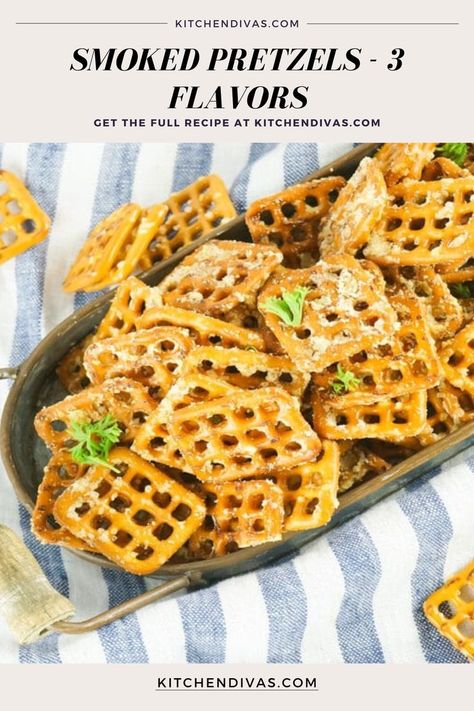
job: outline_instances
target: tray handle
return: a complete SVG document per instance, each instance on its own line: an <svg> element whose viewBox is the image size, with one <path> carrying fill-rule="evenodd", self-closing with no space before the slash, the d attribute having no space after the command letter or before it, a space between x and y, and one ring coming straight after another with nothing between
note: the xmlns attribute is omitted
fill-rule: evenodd
<svg viewBox="0 0 474 711"><path fill-rule="evenodd" d="M51 586L33 555L13 531L7 527L0 524L0 613L4 616L11 631L20 644L29 644L52 632L79 634L96 630L114 621L172 593L190 586L193 582L197 582L189 573L168 581L155 588L95 616L87 620L75 622L68 621L75 614L75 608L69 600L60 594Z"/></svg>

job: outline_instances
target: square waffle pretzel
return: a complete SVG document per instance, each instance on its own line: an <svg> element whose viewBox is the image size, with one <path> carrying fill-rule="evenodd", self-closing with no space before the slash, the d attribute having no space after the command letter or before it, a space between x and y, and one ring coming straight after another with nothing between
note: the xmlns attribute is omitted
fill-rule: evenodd
<svg viewBox="0 0 474 711"><path fill-rule="evenodd" d="M283 524L283 494L279 487L268 481L246 480L248 481L231 481L220 484L206 485L207 514L201 527L191 536L187 545L191 558L208 558L232 553L239 549L281 539Z"/></svg>
<svg viewBox="0 0 474 711"><path fill-rule="evenodd" d="M168 391L182 369L184 359L194 343L184 330L172 327L158 327L144 331L139 331L96 342L88 347L84 355L84 366L91 383L97 385L111 378L124 377L140 382L147 388L150 395L157 401L161 400Z"/></svg>
<svg viewBox="0 0 474 711"><path fill-rule="evenodd" d="M21 180L14 174L4 170L0 170L0 264L21 253L44 240L50 228L50 218L40 207Z"/></svg>
<svg viewBox="0 0 474 711"><path fill-rule="evenodd" d="M389 469L390 465L387 461L360 443L348 441L343 441L339 443L340 451L340 463L338 487L338 492L343 492L348 490L359 484L377 477Z"/></svg>
<svg viewBox="0 0 474 711"><path fill-rule="evenodd" d="M339 450L338 443L323 439L321 452L315 461L303 463L283 471L277 471L273 478L283 492L284 512L284 531L295 531L315 528L325 525L331 518L338 504L336 495L338 486L339 468Z"/></svg>
<svg viewBox="0 0 474 711"><path fill-rule="evenodd" d="M211 240L187 256L160 284L157 288L162 297L164 304L217 316L227 313L238 305L256 306L256 294L282 259L282 255L273 246L248 244L243 242Z"/></svg>
<svg viewBox="0 0 474 711"><path fill-rule="evenodd" d="M349 254L359 256L362 249L367 243L370 232L381 218L388 199L387 188L382 174L376 162L369 158L364 158L351 178L341 191L335 203L323 221L319 236L320 253L324 257L337 254Z"/></svg>
<svg viewBox="0 0 474 711"><path fill-rule="evenodd" d="M74 548L90 550L90 547L59 524L54 517L53 511L56 500L72 482L81 477L88 471L89 466L76 463L68 452L60 451L51 458L44 470L44 476L39 486L36 501L31 520L32 530L39 540L45 543L58 544Z"/></svg>
<svg viewBox="0 0 474 711"><path fill-rule="evenodd" d="M80 479L75 482L57 499L54 509L55 518L73 534L129 572L139 575L150 574L166 562L182 545L199 526L205 517L205 506L201 499L174 481L168 476L127 449L117 447L109 454L109 462L120 471L115 472L106 467L93 467Z"/></svg>
<svg viewBox="0 0 474 711"><path fill-rule="evenodd" d="M430 266L420 267L407 266L403 267L389 267L384 270L389 292L402 287L409 290L417 296L424 308L427 325L431 334L435 340L442 340L454 336L461 326L463 321L462 308L457 299L453 297L447 286L439 274Z"/></svg>
<svg viewBox="0 0 474 711"><path fill-rule="evenodd" d="M125 378L116 378L97 386L88 388L80 393L69 396L57 403L44 408L37 413L34 422L37 433L53 453L75 444L69 432L72 422L96 422L109 413L117 420L123 432L121 439L121 444L128 444L134 439L135 433L151 412L155 408L156 404L141 384Z"/></svg>
<svg viewBox="0 0 474 711"><path fill-rule="evenodd" d="M141 217L126 241L122 243L120 249L114 256L114 262L109 271L102 280L83 287L83 291L98 291L110 285L119 283L131 275L136 269L140 260L159 229L163 224L168 214L168 207L164 204L156 204L142 211Z"/></svg>
<svg viewBox="0 0 474 711"><path fill-rule="evenodd" d="M72 394L76 394L90 385L90 380L84 367L84 355L87 348L93 341L93 333L83 339L63 356L56 369L56 373L60 382L67 391Z"/></svg>
<svg viewBox="0 0 474 711"><path fill-rule="evenodd" d="M171 256L184 246L191 243L221 225L236 217L236 212L224 183L217 175L201 176L193 183L172 195L163 203L168 210L165 220L149 243L145 252L140 256L139 267L144 270L149 269L153 264L163 261Z"/></svg>
<svg viewBox="0 0 474 711"><path fill-rule="evenodd" d="M140 280L134 277L130 277L118 287L108 310L100 324L94 337L96 341L128 333L137 329L137 321L146 309L161 304L161 297L154 288L148 286Z"/></svg>
<svg viewBox="0 0 474 711"><path fill-rule="evenodd" d="M392 340L376 346L370 351L363 350L350 357L330 366L320 373L313 374L313 382L321 400L336 409L346 409L352 406L370 404L382 399L397 397L414 391L433 387L440 381L442 373L435 346L425 322L425 312L417 296L402 287L391 295L391 304L399 318L399 326ZM334 392L333 384L337 381L337 368L342 368L344 372L350 372L360 381L354 388L341 394Z"/></svg>
<svg viewBox="0 0 474 711"><path fill-rule="evenodd" d="M379 150L375 156L375 159L379 165L385 178L387 185L391 187L396 184L407 179L419 180L425 167L433 157L436 143L385 143Z"/></svg>
<svg viewBox="0 0 474 711"><path fill-rule="evenodd" d="M289 358L282 356L271 355L255 351L244 350L235 348L203 347L197 347L189 353L184 364L184 374L196 372L227 382L236 387L249 390L272 385L278 385L300 400L309 380L309 375L299 372Z"/></svg>
<svg viewBox="0 0 474 711"><path fill-rule="evenodd" d="M98 284L106 279L122 254L126 244L129 243L143 211L138 205L130 203L123 205L106 217L95 226L89 234L83 246L70 269L63 283L63 287L66 292L73 292Z"/></svg>
<svg viewBox="0 0 474 711"><path fill-rule="evenodd" d="M312 460L317 456L321 448L320 440L306 422L300 413L297 400L280 388L268 387L253 391L237 391L230 396L219 398L203 404L192 405L175 411L170 419L170 432L173 439L178 442L187 464L186 468L203 481L218 482L250 477Z"/></svg>
<svg viewBox="0 0 474 711"><path fill-rule="evenodd" d="M245 220L253 241L257 244L272 244L277 246L283 254L285 267L300 268L310 266L317 261L319 254L317 237L322 219L329 211L345 183L344 178L332 176L290 187L281 192L252 203L245 214Z"/></svg>
<svg viewBox="0 0 474 711"><path fill-rule="evenodd" d="M439 353L440 359L444 372L446 378L451 385L474 396L474 322L469 324L459 331L454 338L444 343Z"/></svg>
<svg viewBox="0 0 474 711"><path fill-rule="evenodd" d="M418 435L426 425L427 403L427 395L425 389L410 394L370 404L355 406L345 410L336 410L323 403L316 392L313 396L313 414L314 428L322 438L335 439L356 439L375 438L396 441L404 440L406 437Z"/></svg>
<svg viewBox="0 0 474 711"><path fill-rule="evenodd" d="M363 261L359 261L348 255L339 255L320 262L308 269L287 271L270 279L259 298L258 306L266 321L288 355L302 372L316 372L343 358L351 356L363 349L367 350L391 336L395 327L396 315L385 296L384 284L380 271L375 266ZM292 292L298 285L310 289L305 298L301 324L297 326L285 325L278 315L265 310L265 303L272 297L281 297L284 292Z"/></svg>
<svg viewBox="0 0 474 711"><path fill-rule="evenodd" d="M145 459L172 467L183 469L186 465L177 443L170 435L169 426L170 419L175 411L192 404L205 403L213 399L224 397L231 397L233 392L238 390L227 383L216 380L197 373L188 373L179 378L156 409L149 416L146 421L137 431L132 447L135 452Z"/></svg>
<svg viewBox="0 0 474 711"><path fill-rule="evenodd" d="M449 414L446 399L442 396L439 388L433 388L427 391L427 422L425 427L417 438L421 448L428 446L441 439L458 427L455 419Z"/></svg>
<svg viewBox="0 0 474 711"><path fill-rule="evenodd" d="M393 188L390 194L390 202L386 208L378 225L371 233L364 255L375 262L384 265L425 265L447 263L463 258L468 259L474 250L474 176L469 178L447 179L429 182L411 182L399 184Z"/></svg>
<svg viewBox="0 0 474 711"><path fill-rule="evenodd" d="M470 660L474 662L474 561L471 561L466 567L459 571L447 581L444 585L429 596L422 607L427 618L450 643Z"/></svg>
<svg viewBox="0 0 474 711"><path fill-rule="evenodd" d="M189 310L168 306L153 306L144 313L138 320L136 324L137 330L152 328L158 326L173 326L187 329L190 335L198 345L216 345L227 348L235 347L242 348L253 348L259 351L264 351L267 346L262 335L255 331L237 326L206 315L197 313Z"/></svg>

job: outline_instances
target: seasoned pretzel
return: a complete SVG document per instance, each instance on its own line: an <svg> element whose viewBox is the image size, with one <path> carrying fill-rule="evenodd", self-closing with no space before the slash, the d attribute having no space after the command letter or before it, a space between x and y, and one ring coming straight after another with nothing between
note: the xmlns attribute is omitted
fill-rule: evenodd
<svg viewBox="0 0 474 711"><path fill-rule="evenodd" d="M50 229L50 217L43 211L21 180L11 172L0 170L0 264L22 253L26 250L44 240Z"/></svg>
<svg viewBox="0 0 474 711"><path fill-rule="evenodd" d="M168 258L184 246L191 243L221 225L236 217L236 212L223 182L217 175L201 176L193 183L172 195L163 203L168 210L165 220L149 243L145 252L140 257L139 266L144 270L148 269L154 264Z"/></svg>
<svg viewBox="0 0 474 711"><path fill-rule="evenodd" d="M452 339L444 343L439 355L446 379L455 387L474 396L474 381L473 377L474 371L474 321L466 326Z"/></svg>
<svg viewBox="0 0 474 711"><path fill-rule="evenodd" d="M425 390L387 400L365 405L355 406L345 410L336 410L323 403L316 392L313 396L313 412L314 428L321 437L331 439L355 439L376 438L397 441L420 434L426 423L427 396Z"/></svg>
<svg viewBox="0 0 474 711"><path fill-rule="evenodd" d="M313 375L313 382L322 401L328 403L332 408L340 409L372 403L382 399L397 397L418 390L434 387L441 380L441 368L434 343L425 323L425 313L417 296L406 289L399 288L398 292L392 293L391 304L395 310L399 319L399 327L391 341L380 344L370 351L363 350L350 357L328 367L322 372ZM336 388L338 373L341 368L343 372L350 372L357 378L355 388L338 393Z"/></svg>
<svg viewBox="0 0 474 711"><path fill-rule="evenodd" d="M427 391L427 421L425 426L417 438L421 448L431 445L441 439L456 428L457 424L454 419L449 414L446 403L446 399L441 396L439 388L433 388Z"/></svg>
<svg viewBox="0 0 474 711"><path fill-rule="evenodd" d="M399 268L391 267L385 269L385 275L390 291L402 287L408 289L417 296L424 308L426 321L431 334L435 340L442 340L454 336L461 326L463 321L462 308L457 299L453 297L440 275L430 266L420 267L407 266Z"/></svg>
<svg viewBox="0 0 474 711"><path fill-rule="evenodd" d="M248 481L232 481L219 484L206 484L207 514L201 527L191 535L187 547L192 558L207 558L224 555L243 548L281 539L283 524L283 495L281 489L268 481L246 480Z"/></svg>
<svg viewBox="0 0 474 711"><path fill-rule="evenodd" d="M316 372L345 357L349 357L362 349L369 349L392 335L396 321L396 315L385 296L383 279L377 267L366 262L360 262L347 254L329 258L308 269L287 271L281 275L271 278L260 295L258 305L266 321L289 356L302 372ZM280 297L286 292L292 292L297 287L305 287L309 289L304 301L302 320L299 326L285 325L276 314L266 310L265 305L271 297Z"/></svg>
<svg viewBox="0 0 474 711"><path fill-rule="evenodd" d="M149 416L146 421L137 431L132 447L133 451L148 460L181 469L187 466L179 449L178 444L171 436L169 430L170 418L175 411L192 404L208 402L213 399L231 396L237 389L227 383L216 380L197 373L188 373L179 378L156 409Z"/></svg>
<svg viewBox="0 0 474 711"><path fill-rule="evenodd" d="M164 222L168 214L168 207L164 204L156 204L142 211L141 217L127 240L121 246L114 258L114 262L109 271L102 280L83 287L83 291L98 291L110 285L119 283L131 275L135 270L140 260L147 250L149 245Z"/></svg>
<svg viewBox="0 0 474 711"><path fill-rule="evenodd" d="M432 181L447 178L456 178L469 176L469 171L462 168L449 158L439 156L427 163L423 169L421 177L423 181Z"/></svg>
<svg viewBox="0 0 474 711"><path fill-rule="evenodd" d="M70 394L76 394L90 385L90 380L84 367L84 354L87 348L93 341L93 335L91 334L86 337L70 350L66 354L60 361L56 369L56 373L60 382Z"/></svg>
<svg viewBox="0 0 474 711"><path fill-rule="evenodd" d="M385 143L376 154L375 159L379 165L385 178L387 185L391 187L407 178L417 180L421 178L423 169L433 157L436 143Z"/></svg>
<svg viewBox="0 0 474 711"><path fill-rule="evenodd" d="M322 218L327 214L345 183L344 177L331 176L290 187L281 192L252 203L246 212L245 220L253 241L258 244L272 244L277 246L283 254L285 266L292 268L307 267L315 263L319 255L317 236Z"/></svg>
<svg viewBox="0 0 474 711"><path fill-rule="evenodd" d="M184 368L184 374L196 372L225 381L234 386L250 390L270 385L279 385L297 398L301 398L309 380L309 376L298 371L288 357L271 355L255 351L244 350L235 348L199 347L189 353L185 361Z"/></svg>
<svg viewBox="0 0 474 711"><path fill-rule="evenodd" d="M453 386L448 381L443 381L438 387L438 393L443 405L444 409L453 420L456 426L474 420L474 397L467 392Z"/></svg>
<svg viewBox="0 0 474 711"><path fill-rule="evenodd" d="M340 449L340 463L338 489L340 493L348 490L359 484L377 477L389 469L390 465L387 461L373 452L365 446L357 442L348 441L339 443Z"/></svg>
<svg viewBox="0 0 474 711"><path fill-rule="evenodd" d="M198 345L217 345L223 347L253 348L260 351L264 351L266 346L264 338L257 332L230 324L215 318L184 309L168 306L154 306L146 311L136 322L136 329L147 329L159 326L173 326L187 329L190 335Z"/></svg>
<svg viewBox="0 0 474 711"><path fill-rule="evenodd" d="M322 447L318 437L305 421L299 411L297 400L280 388L269 387L253 391L237 391L229 397L222 397L203 404L192 405L175 411L170 419L170 433L173 439L178 442L190 471L203 481L219 482L263 474L315 459Z"/></svg>
<svg viewBox="0 0 474 711"><path fill-rule="evenodd" d="M138 429L156 405L143 386L136 382L125 378L116 378L94 387L90 387L78 394L69 396L60 402L44 408L37 413L34 422L37 433L53 453L75 444L71 438L69 430L73 422L96 422L109 413L120 423L123 433L120 440L121 444L127 444L132 441Z"/></svg>
<svg viewBox="0 0 474 711"><path fill-rule="evenodd" d="M123 205L105 218L95 226L88 236L83 246L70 269L63 283L64 290L71 293L99 283L106 279L122 254L126 244L129 243L141 215L142 210L138 205L130 203Z"/></svg>
<svg viewBox="0 0 474 711"><path fill-rule="evenodd" d="M81 477L87 472L88 466L74 462L70 454L64 450L54 455L50 460L44 470L44 477L38 488L36 501L31 520L32 530L39 540L45 543L59 544L78 549L90 550L89 546L83 541L72 534L57 522L54 516L53 511L56 500L72 482Z"/></svg>
<svg viewBox="0 0 474 711"><path fill-rule="evenodd" d="M424 612L427 618L450 643L470 660L474 662L474 561L471 561L468 565L453 576L441 587L428 597L423 606Z"/></svg>
<svg viewBox="0 0 474 711"><path fill-rule="evenodd" d="M273 479L283 492L284 512L284 531L294 531L315 528L325 525L331 518L338 505L337 494L339 471L339 449L337 443L323 439L321 451L315 461L302 463L293 468L275 472Z"/></svg>
<svg viewBox="0 0 474 711"><path fill-rule="evenodd" d="M161 400L168 391L182 369L185 357L194 344L184 330L171 327L158 327L144 331L133 332L94 343L87 348L84 357L84 366L91 383L99 384L111 378L124 377L141 382L148 390L150 395L156 400Z"/></svg>
<svg viewBox="0 0 474 711"><path fill-rule="evenodd" d="M219 316L240 305L256 307L256 294L282 259L282 256L275 247L232 241L211 240L187 256L160 284L157 288L162 297L164 304L204 313L213 316Z"/></svg>
<svg viewBox="0 0 474 711"><path fill-rule="evenodd" d="M108 310L98 327L94 340L100 340L128 333L137 330L137 322L146 309L161 304L161 297L154 288L151 288L135 277L130 277L118 287Z"/></svg>
<svg viewBox="0 0 474 711"><path fill-rule="evenodd" d="M371 231L381 218L388 199L387 188L382 174L376 162L369 158L364 158L361 162L352 177L340 193L335 203L323 221L319 235L320 253L325 258L332 255L343 254L359 255L366 244Z"/></svg>
<svg viewBox="0 0 474 711"><path fill-rule="evenodd" d="M75 482L57 499L54 509L54 514L58 521L72 533L129 572L140 575L146 575L155 571L173 555L199 526L205 517L205 506L201 499L174 481L161 471L123 447L112 450L109 457L111 464L119 470L118 475L106 467L92 467L89 472Z"/></svg>
<svg viewBox="0 0 474 711"><path fill-rule="evenodd" d="M397 185L391 191L390 200L377 227L371 233L364 255L378 264L387 265L423 265L447 263L463 258L468 259L474 248L474 219L472 219L474 208L474 176L469 178L445 179L429 182L409 182Z"/></svg>

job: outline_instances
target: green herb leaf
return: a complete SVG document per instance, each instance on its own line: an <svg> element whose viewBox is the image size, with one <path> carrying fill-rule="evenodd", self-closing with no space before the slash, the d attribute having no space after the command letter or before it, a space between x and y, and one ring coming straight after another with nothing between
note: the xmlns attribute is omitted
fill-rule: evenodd
<svg viewBox="0 0 474 711"><path fill-rule="evenodd" d="M334 393L338 395L344 394L356 389L361 384L361 379L357 378L351 371L345 371L342 365L338 363L336 373L336 377L331 384L331 387Z"/></svg>
<svg viewBox="0 0 474 711"><path fill-rule="evenodd" d="M107 415L95 422L79 421L72 422L67 434L77 443L69 450L74 461L81 464L97 465L106 466L116 472L120 471L109 464L108 457L111 449L120 439L122 432L116 419L109 415Z"/></svg>
<svg viewBox="0 0 474 711"><path fill-rule="evenodd" d="M281 297L272 297L262 304L262 308L277 315L286 325L293 326L298 326L301 324L305 297L309 293L310 289L302 286L298 286L292 292L284 291Z"/></svg>
<svg viewBox="0 0 474 711"><path fill-rule="evenodd" d="M468 145L465 143L446 143L436 149L436 153L447 158L451 160L461 167L462 167L466 159L468 151Z"/></svg>
<svg viewBox="0 0 474 711"><path fill-rule="evenodd" d="M455 297L460 298L471 298L471 290L469 284L465 283L456 283L451 286L451 292Z"/></svg>

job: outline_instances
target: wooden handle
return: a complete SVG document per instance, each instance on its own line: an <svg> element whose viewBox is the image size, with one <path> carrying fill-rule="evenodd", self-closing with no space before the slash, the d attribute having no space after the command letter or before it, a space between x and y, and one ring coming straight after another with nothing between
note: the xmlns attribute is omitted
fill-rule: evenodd
<svg viewBox="0 0 474 711"><path fill-rule="evenodd" d="M53 631L52 624L69 619L76 611L70 601L61 595L51 586L34 557L14 532L6 526L0 525L0 612L6 620L10 629L20 644L28 644Z"/></svg>

